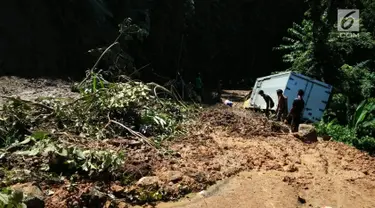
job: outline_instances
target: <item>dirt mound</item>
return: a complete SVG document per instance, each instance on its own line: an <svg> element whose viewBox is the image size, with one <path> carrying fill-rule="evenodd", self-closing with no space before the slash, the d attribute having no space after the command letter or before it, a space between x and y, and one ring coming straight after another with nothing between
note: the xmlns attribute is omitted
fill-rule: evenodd
<svg viewBox="0 0 375 208"><path fill-rule="evenodd" d="M279 122L272 121L267 119L261 114L236 108L231 108L227 106L223 105L219 105L215 107L210 108L203 112L200 118L201 122L206 122L211 125L215 127L224 127L228 131L233 134L237 136L243 136L247 137L256 136L275 136L280 135L277 133L289 133L289 128L285 125Z"/></svg>

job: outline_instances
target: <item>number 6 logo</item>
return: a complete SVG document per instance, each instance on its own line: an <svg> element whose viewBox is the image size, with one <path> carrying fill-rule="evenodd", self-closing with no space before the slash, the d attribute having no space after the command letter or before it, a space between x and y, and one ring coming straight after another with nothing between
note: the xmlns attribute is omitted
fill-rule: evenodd
<svg viewBox="0 0 375 208"><path fill-rule="evenodd" d="M354 13L356 12L354 11L352 11L350 12L344 16L344 17L341 21L341 28L342 28L346 30L347 30L353 26L354 22L354 18L350 16ZM350 21L348 25L345 25L345 23L349 22L347 21Z"/></svg>
<svg viewBox="0 0 375 208"><path fill-rule="evenodd" d="M353 32L354 31L358 32L359 30L359 10L355 9L338 9L338 13L337 26L338 31L347 31L345 32L351 31Z"/></svg>

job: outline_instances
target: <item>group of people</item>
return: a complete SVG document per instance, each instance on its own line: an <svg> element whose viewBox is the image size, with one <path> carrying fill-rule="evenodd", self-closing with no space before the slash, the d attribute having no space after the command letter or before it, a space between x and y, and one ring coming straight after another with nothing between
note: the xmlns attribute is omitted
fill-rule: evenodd
<svg viewBox="0 0 375 208"><path fill-rule="evenodd" d="M284 95L282 90L278 88L277 92L278 100L278 104L276 110L276 116L278 121L283 121L286 123L291 125L291 131L294 132L298 132L299 125L301 121L303 114L305 103L303 99L304 93L304 91L300 89L297 94L297 97L294 99L291 110L288 113L288 98ZM268 118L269 116L269 109L274 107L275 103L269 95L265 94L263 90L259 90L259 95L263 97L266 103L266 108L265 113Z"/></svg>

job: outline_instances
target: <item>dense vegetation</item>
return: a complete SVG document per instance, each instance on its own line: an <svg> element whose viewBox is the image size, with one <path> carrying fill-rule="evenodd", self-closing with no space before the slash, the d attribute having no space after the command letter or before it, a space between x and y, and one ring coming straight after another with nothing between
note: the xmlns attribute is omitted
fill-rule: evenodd
<svg viewBox="0 0 375 208"><path fill-rule="evenodd" d="M291 65L288 70L293 70L318 79L335 86L324 120L317 126L320 134L327 134L333 137L333 139L347 143L368 151L375 151L375 122L374 117L375 109L375 105L373 97L375 97L375 76L374 63L375 41L373 20L375 16L374 11L374 1L356 1L350 2L326 1L309 1L310 8L306 13L306 18L299 23L294 23L292 28L288 29L289 35L284 38L285 43L275 49L284 51L283 60ZM361 13L360 16L360 31L354 36L341 35L337 31L336 19L337 13L336 8L359 8Z"/></svg>

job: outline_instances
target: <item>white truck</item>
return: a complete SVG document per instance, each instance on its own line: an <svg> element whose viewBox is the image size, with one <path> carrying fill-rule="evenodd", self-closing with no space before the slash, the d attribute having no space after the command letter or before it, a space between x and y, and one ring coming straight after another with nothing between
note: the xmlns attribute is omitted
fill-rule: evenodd
<svg viewBox="0 0 375 208"><path fill-rule="evenodd" d="M293 101L297 96L298 89L304 90L304 94L305 108L303 114L303 120L307 120L314 123L319 121L322 117L331 94L332 90L332 86L322 82L294 72L283 72L265 77L261 77L257 79L252 91L250 98L246 104L245 108L253 108L262 110L266 108L266 104L263 98L257 93L262 90L271 97L275 104L275 106L270 110L276 110L278 102L278 98L276 92L279 89L283 90L284 94L288 99L288 112L291 109Z"/></svg>

